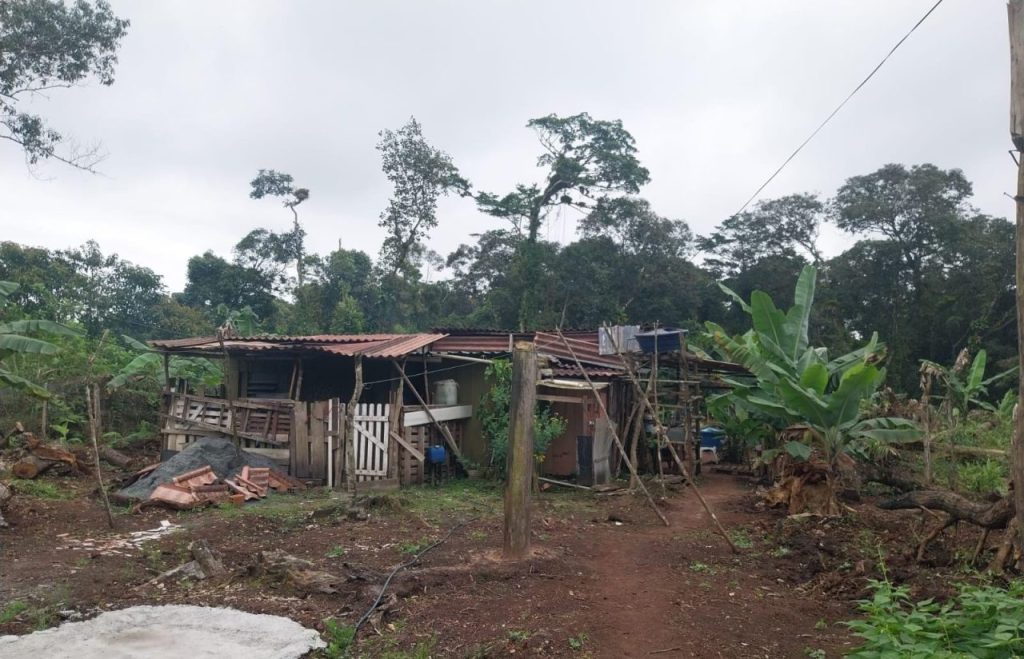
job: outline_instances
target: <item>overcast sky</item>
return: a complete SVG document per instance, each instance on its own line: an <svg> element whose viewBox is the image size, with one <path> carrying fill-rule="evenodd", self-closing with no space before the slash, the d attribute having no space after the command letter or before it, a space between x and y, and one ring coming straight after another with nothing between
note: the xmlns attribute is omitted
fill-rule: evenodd
<svg viewBox="0 0 1024 659"><path fill-rule="evenodd" d="M82 142L101 140L108 155L97 177L51 163L30 174L16 148L0 143L0 239L59 249L95 239L103 249L162 273L171 291L183 288L187 258L210 249L227 257L233 244L255 226L287 230L291 215L274 200L251 201L248 183L260 167L290 172L312 195L300 209L310 251L326 253L340 244L376 255L383 235L376 222L391 193L374 148L381 128L397 128L414 114L431 144L448 151L475 188L499 193L538 179L536 138L524 125L531 117L587 111L599 119L622 119L653 179L642 192L662 215L685 220L702 234L733 213L821 119L847 94L935 0L558 1L158 2L112 2L116 13L131 20L114 85L58 91L32 107ZM849 176L868 173L889 162L960 167L975 186L975 204L988 213L1010 217L1015 173L1008 151L1008 53L1005 1L1001 0L946 0L860 93L765 191L763 198L808 191L828 196ZM444 202L430 247L445 255L473 233L501 226L464 199ZM576 215L566 212L544 229L550 239L572 240ZM822 239L829 255L849 244L850 237L829 230Z"/></svg>

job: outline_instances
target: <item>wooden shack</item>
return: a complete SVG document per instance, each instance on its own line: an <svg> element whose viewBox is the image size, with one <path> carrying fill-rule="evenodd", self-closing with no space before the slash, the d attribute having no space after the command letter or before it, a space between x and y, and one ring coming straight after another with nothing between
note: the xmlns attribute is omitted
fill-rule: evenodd
<svg viewBox="0 0 1024 659"><path fill-rule="evenodd" d="M217 391L205 391L186 381L168 382L164 401L163 449L167 454L179 451L201 436L231 436L248 451L267 455L300 479L336 487L394 486L422 482L426 476L425 455L428 445L444 444L452 455L460 458L467 422L473 417L474 405L460 401L432 401L433 385L454 367L474 366L481 370L483 364L430 355L429 347L445 335L433 333L295 336L209 337L150 342L166 356L197 356L224 360L225 382Z"/></svg>

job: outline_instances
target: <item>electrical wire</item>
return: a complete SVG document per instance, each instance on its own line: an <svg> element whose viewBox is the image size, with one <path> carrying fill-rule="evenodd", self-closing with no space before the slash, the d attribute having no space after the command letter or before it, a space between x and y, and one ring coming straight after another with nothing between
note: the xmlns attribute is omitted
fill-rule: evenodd
<svg viewBox="0 0 1024 659"><path fill-rule="evenodd" d="M747 200L735 215L741 214L777 176L800 152L865 85L880 69L896 51L931 14L941 5L944 0L938 0L892 48L871 71L846 97L789 156Z"/></svg>
<svg viewBox="0 0 1024 659"><path fill-rule="evenodd" d="M425 371L426 374L430 374L439 373L456 369L475 365L479 365L479 362L467 362L453 366L435 369ZM364 387L369 385L393 382L403 379L401 375L396 377L364 382ZM418 376L424 373L414 373Z"/></svg>

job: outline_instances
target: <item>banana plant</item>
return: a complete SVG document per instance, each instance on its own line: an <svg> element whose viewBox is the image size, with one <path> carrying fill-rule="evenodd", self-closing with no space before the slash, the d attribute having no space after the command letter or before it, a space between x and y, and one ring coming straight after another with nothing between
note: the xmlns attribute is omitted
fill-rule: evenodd
<svg viewBox="0 0 1024 659"><path fill-rule="evenodd" d="M792 308L785 312L777 308L768 294L754 290L749 303L725 286L719 286L751 316L752 328L740 337L731 337L718 324L707 323L708 334L722 357L740 363L750 371L752 378L733 378L729 383L734 387L726 396L735 406L756 412L780 430L797 424L807 428L805 442L790 441L784 448L796 459L809 458L812 447L818 448L833 471L844 454L863 454L868 447L912 440L920 435L916 426L904 418L862 418L861 404L874 394L885 379L885 369L878 366L886 352L875 333L862 348L831 359L826 348L810 346L808 336L810 314L815 293L816 269L807 265L798 279Z"/></svg>
<svg viewBox="0 0 1024 659"><path fill-rule="evenodd" d="M978 407L991 411L997 411L995 406L985 400L990 385L1017 373L1017 367L1006 370L986 379L987 354L984 349L978 351L973 360L968 367L969 352L964 348L951 368L926 360L922 360L922 365L930 373L935 374L944 387L945 392L942 406L948 415L965 416L971 407Z"/></svg>
<svg viewBox="0 0 1024 659"><path fill-rule="evenodd" d="M27 334L45 334L53 336L81 336L80 331L52 321L31 319L25 319L5 322L0 322L0 386L12 388L38 398L46 399L52 396L46 389L31 381L16 374L12 369L12 362L17 355L53 355L61 350L58 346L50 342L29 336ZM0 280L0 309L8 304L11 296L18 290L20 284Z"/></svg>
<svg viewBox="0 0 1024 659"><path fill-rule="evenodd" d="M159 380L162 367L162 355L146 344L125 334L122 338L127 345L139 353L110 379L106 386L110 391L120 388L131 382L147 379ZM210 361L204 358L182 357L172 356L167 364L169 377L186 379L199 382L206 386L215 386L221 383L223 374L221 369Z"/></svg>

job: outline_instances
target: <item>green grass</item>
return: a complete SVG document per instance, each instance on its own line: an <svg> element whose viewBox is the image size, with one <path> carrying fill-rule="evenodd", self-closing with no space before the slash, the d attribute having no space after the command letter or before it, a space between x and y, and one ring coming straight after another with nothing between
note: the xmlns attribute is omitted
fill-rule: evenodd
<svg viewBox="0 0 1024 659"><path fill-rule="evenodd" d="M398 548L401 553L410 555L414 555L419 553L435 541L430 538L425 537L417 541L409 541L399 544Z"/></svg>
<svg viewBox="0 0 1024 659"><path fill-rule="evenodd" d="M16 493L21 495L45 499L64 500L72 498L73 493L60 487L56 484L52 482L46 481L22 479L13 479L10 484Z"/></svg>
<svg viewBox="0 0 1024 659"><path fill-rule="evenodd" d="M343 556L345 553L345 548L339 545L336 545L327 552L326 556L329 558L337 558Z"/></svg>
<svg viewBox="0 0 1024 659"><path fill-rule="evenodd" d="M6 624L11 622L19 616L23 612L29 608L27 604L19 600L13 600L6 605L0 612L0 624Z"/></svg>
<svg viewBox="0 0 1024 659"><path fill-rule="evenodd" d="M581 632L575 636L568 638L568 646L574 651L581 651L585 646L589 639L587 634Z"/></svg>
<svg viewBox="0 0 1024 659"><path fill-rule="evenodd" d="M338 505L338 500L333 498L330 490L315 488L303 492L284 494L271 492L265 499L247 502L241 505L225 505L217 508L217 513L223 517L232 518L249 515L278 520L285 522L300 522L305 520L313 511Z"/></svg>
<svg viewBox="0 0 1024 659"><path fill-rule="evenodd" d="M735 546L741 549L748 549L753 548L753 541L748 533L745 529L736 529L729 532L729 536Z"/></svg>
<svg viewBox="0 0 1024 659"><path fill-rule="evenodd" d="M404 488L393 495L401 504L402 509L432 521L437 521L453 517L465 517L473 515L491 515L499 513L502 505L502 491L500 483L478 480L458 479L449 481L440 486L427 485Z"/></svg>
<svg viewBox="0 0 1024 659"><path fill-rule="evenodd" d="M714 574L714 569L709 565L705 563L697 561L692 561L689 565L690 570L697 573L701 573Z"/></svg>

